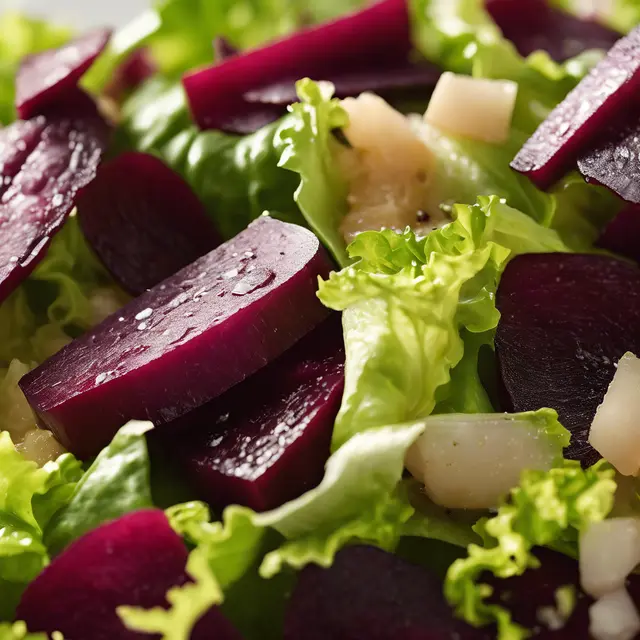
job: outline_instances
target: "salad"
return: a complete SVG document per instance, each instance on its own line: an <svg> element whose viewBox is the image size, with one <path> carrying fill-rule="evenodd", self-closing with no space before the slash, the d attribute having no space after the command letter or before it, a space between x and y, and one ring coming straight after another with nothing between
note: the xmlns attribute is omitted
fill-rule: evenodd
<svg viewBox="0 0 640 640"><path fill-rule="evenodd" d="M125 28L82 33L8 12L0 20L0 639L401 640L576 638L630 640L640 636L640 393L640 134L636 99L640 78L640 3L555 0L161 0Z"/></svg>

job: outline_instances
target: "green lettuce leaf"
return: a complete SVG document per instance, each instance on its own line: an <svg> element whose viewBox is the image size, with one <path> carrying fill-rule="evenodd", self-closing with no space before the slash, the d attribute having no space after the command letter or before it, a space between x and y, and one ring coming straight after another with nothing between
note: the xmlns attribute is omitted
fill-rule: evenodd
<svg viewBox="0 0 640 640"><path fill-rule="evenodd" d="M333 130L342 128L348 124L348 117L339 100L333 98L334 89L330 83L315 83L307 79L298 82L296 87L300 102L289 108L294 117L286 118L276 135L280 156L278 165L300 175L300 183L294 197L307 223L330 251L342 267L348 262L344 240L339 229L342 219L347 212L347 185L334 158L334 149L339 144L332 134Z"/></svg>
<svg viewBox="0 0 640 640"><path fill-rule="evenodd" d="M456 560L449 569L445 584L445 595L460 616L474 626L481 626L496 622L498 626L498 637L502 640L515 640L527 637L528 633L514 622L508 610L499 604L490 604L485 601L491 594L490 586L477 582L485 571L489 571L499 578L509 578L541 566L531 549L537 546L549 546L576 555L578 535L590 524L604 519L612 509L616 486L613 469L603 461L585 471L576 461L565 461L564 465L548 472L528 471L523 473L520 486L512 491L492 518L480 522L475 528L485 541L485 546L470 544L467 558Z"/></svg>
<svg viewBox="0 0 640 640"><path fill-rule="evenodd" d="M153 427L152 423L132 421L121 428L108 446L102 450L91 466L78 483L68 504L60 510L45 532L45 543L52 555L56 554L73 541L108 520L114 520L128 513L153 506L151 494L149 460L145 435Z"/></svg>
<svg viewBox="0 0 640 640"><path fill-rule="evenodd" d="M437 404L453 398L471 382L482 407L487 407L486 396L478 393L477 358L463 362L465 347L462 335L484 335L474 349L477 354L481 345L491 343L490 336L500 318L494 300L499 276L509 257L521 253L541 251L562 251L568 249L555 232L537 224L534 220L495 197L480 197L476 206L456 205L453 212L455 221L420 240L408 229L403 235L388 231L361 233L349 247L349 256L357 262L320 283L319 298L330 308L342 311L347 357L345 391L333 435L334 450L360 431L386 424L397 424L425 417L432 413ZM464 366L452 381L451 372L462 362Z"/></svg>
<svg viewBox="0 0 640 640"><path fill-rule="evenodd" d="M67 504L82 473L81 465L71 454L65 454L56 461L47 463L43 468L25 459L16 451L8 433L2 431L0 438L0 592L0 619L10 619L19 598L26 585L48 564L49 558L43 539L44 531L55 514Z"/></svg>
<svg viewBox="0 0 640 640"><path fill-rule="evenodd" d="M24 56L62 45L70 38L71 32L66 29L45 21L31 18L14 12L7 12L0 15L0 124L10 124L16 117L14 104L15 100L15 77L19 62Z"/></svg>
<svg viewBox="0 0 640 640"><path fill-rule="evenodd" d="M23 622L18 622L14 623L4 623L0 624L0 640L48 640L48 635L44 633L35 633L33 634L28 632L26 626ZM52 640L63 640L62 635L55 631L51 636Z"/></svg>

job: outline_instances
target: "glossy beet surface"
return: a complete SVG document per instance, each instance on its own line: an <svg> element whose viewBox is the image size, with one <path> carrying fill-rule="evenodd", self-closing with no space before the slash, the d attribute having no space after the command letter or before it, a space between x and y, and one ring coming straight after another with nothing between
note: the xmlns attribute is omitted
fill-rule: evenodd
<svg viewBox="0 0 640 640"><path fill-rule="evenodd" d="M188 552L182 540L171 528L164 513L159 510L147 510L134 513L102 526L79 539L54 560L26 589L17 611L17 619L26 621L30 631L50 632L59 631L69 640L144 640L154 636L127 630L117 616L116 607L126 605L148 608L168 605L165 595L168 589L188 582L189 578L185 571ZM201 619L192 635L192 640L240 640L239 635L217 609L213 609Z"/></svg>
<svg viewBox="0 0 640 640"><path fill-rule="evenodd" d="M581 173L588 181L597 183L607 187L629 203L640 204L640 159L638 155L640 151L640 125L638 125L638 116L634 113L626 122L608 127L601 135L596 143L581 155L578 160L578 167Z"/></svg>
<svg viewBox="0 0 640 640"><path fill-rule="evenodd" d="M317 276L326 276L332 265L316 237L305 229L263 216L234 238L137 299L90 332L75 341L24 378L20 385L43 424L50 428L64 445L82 458L93 455L109 442L119 427L132 418L148 419L157 424L169 422L208 402L279 356L324 319L329 313L316 299Z"/></svg>
<svg viewBox="0 0 640 640"><path fill-rule="evenodd" d="M279 82L308 77L319 80L345 70L345 64L350 70L375 68L406 60L411 48L408 10L405 0L382 0L358 12L323 25L303 30L287 38L241 55L229 58L222 63L186 75L183 80L193 116L200 127L238 132L238 122L246 128L246 117L255 110L243 98L245 93Z"/></svg>
<svg viewBox="0 0 640 640"><path fill-rule="evenodd" d="M600 457L588 443L588 434L593 417L614 375L616 363L625 352L640 353L640 269L631 263L603 256L553 253L521 256L510 262L501 279L497 297L497 306L501 314L496 337L496 350L506 410L519 412L548 407L558 410L560 422L572 432L572 442L564 454L587 465L593 463Z"/></svg>
<svg viewBox="0 0 640 640"><path fill-rule="evenodd" d="M78 212L81 228L95 252L122 287L133 295L139 295L177 272L220 244L221 240L201 203L184 180L160 160L148 154L132 152L122 155L101 167L96 178L84 191L78 202Z"/></svg>
<svg viewBox="0 0 640 640"><path fill-rule="evenodd" d="M622 210L605 228L597 242L598 246L626 257L634 260L640 263L640 206L634 205L629 205Z"/></svg>
<svg viewBox="0 0 640 640"><path fill-rule="evenodd" d="M558 61L564 61L589 49L601 49L608 50L620 38L621 34L591 19L581 19L551 6L547 0L486 0L485 5L490 14L507 38L512 41L521 55L526 56L538 50L547 51L552 58Z"/></svg>
<svg viewBox="0 0 640 640"><path fill-rule="evenodd" d="M48 51L25 57L21 63L16 79L16 106L20 118L27 119L43 113L60 99L64 94L77 85L80 79L107 45L111 34L109 30L101 29L86 34L57 49Z"/></svg>
<svg viewBox="0 0 640 640"><path fill-rule="evenodd" d="M596 66L549 116L525 144L511 164L513 168L529 177L539 188L546 188L550 186L572 168L579 155L594 144L602 130L622 117L640 89L640 26L610 49L606 57Z"/></svg>
<svg viewBox="0 0 640 640"><path fill-rule="evenodd" d="M186 435L182 427L171 446L172 450L181 449L180 458L201 497L217 507L238 503L261 511L276 507L317 485L321 479L329 452L333 425L340 405L344 381L344 352L340 319L337 313L277 360L217 400L185 417L183 421L191 430Z"/></svg>
<svg viewBox="0 0 640 640"><path fill-rule="evenodd" d="M95 111L84 111L84 105L75 115L46 117L40 116L28 121L18 121L0 131L0 259L0 301L6 298L33 270L45 253L51 239L64 224L75 203L78 192L93 180L108 140L108 127Z"/></svg>

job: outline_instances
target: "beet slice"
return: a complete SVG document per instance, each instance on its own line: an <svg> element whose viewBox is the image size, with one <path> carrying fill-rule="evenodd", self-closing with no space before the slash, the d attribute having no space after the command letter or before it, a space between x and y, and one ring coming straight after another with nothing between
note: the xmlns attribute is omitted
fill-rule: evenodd
<svg viewBox="0 0 640 640"><path fill-rule="evenodd" d="M624 116L629 105L635 103L637 93L640 89L640 26L612 47L605 58L596 66L549 116L525 144L511 164L514 169L526 175L541 189L548 188L571 168L580 154L596 141L602 129Z"/></svg>
<svg viewBox="0 0 640 640"><path fill-rule="evenodd" d="M116 68L110 81L105 90L105 94L118 102L122 101L129 93L137 88L146 80L155 74L157 70L157 66L150 53L145 47L134 51Z"/></svg>
<svg viewBox="0 0 640 640"><path fill-rule="evenodd" d="M328 274L332 264L317 238L307 229L262 216L235 238L227 242L134 301L71 344L22 379L21 387L43 424L52 430L68 449L82 457L92 456L108 443L121 425L133 418L149 419L157 425L171 421L215 398L282 354L329 314L316 298L317 278Z"/></svg>
<svg viewBox="0 0 640 640"><path fill-rule="evenodd" d="M191 580L185 570L188 553L183 541L173 530L163 512L159 510L145 510L132 513L92 531L76 541L50 564L27 588L17 609L17 618L26 622L30 631L49 632L59 631L70 640L83 638L93 640L144 640L154 636L127 630L117 615L116 608L122 605L150 608L158 606L169 607L165 595L170 588L183 585ZM191 637L200 639L239 640L240 636L217 608L213 608L198 623Z"/></svg>
<svg viewBox="0 0 640 640"><path fill-rule="evenodd" d="M3 178L0 192L0 301L4 300L33 270L44 255L51 239L64 224L75 203L77 193L93 179L108 141L108 126L94 111L83 112L87 106L74 99L73 108L78 114L67 117L39 117L25 122L17 122L0 130L0 174Z"/></svg>
<svg viewBox="0 0 640 640"><path fill-rule="evenodd" d="M629 205L622 210L606 227L597 242L597 246L634 260L640 263L640 208L636 205Z"/></svg>
<svg viewBox="0 0 640 640"><path fill-rule="evenodd" d="M84 191L78 202L79 223L85 236L100 259L123 288L133 295L139 295L193 262L219 245L222 240L207 215L203 205L184 180L160 160L149 154L129 152L102 166L96 178Z"/></svg>
<svg viewBox="0 0 640 640"><path fill-rule="evenodd" d="M278 82L307 76L322 79L346 69L371 69L381 65L389 65L406 60L411 48L409 18L405 0L382 0L358 12L320 26L306 29L275 43L229 58L222 63L186 75L183 80L193 116L200 127L234 131L234 123L246 117L247 104L243 98L245 93Z"/></svg>
<svg viewBox="0 0 640 640"><path fill-rule="evenodd" d="M622 35L592 19L582 19L550 6L547 0L486 0L485 5L488 12L506 37L512 41L521 55L526 56L538 50L544 50L555 60L562 62L589 49L610 49Z"/></svg>
<svg viewBox="0 0 640 640"><path fill-rule="evenodd" d="M25 57L22 61L16 77L16 108L21 119L28 119L43 113L70 89L76 87L80 79L108 44L111 34L111 30L101 29L86 34L57 49L47 51Z"/></svg>
<svg viewBox="0 0 640 640"><path fill-rule="evenodd" d="M640 151L640 126L637 114L633 113L622 125L613 125L604 132L596 143L578 158L578 167L582 175L590 182L594 182L607 187L629 203L640 204L640 159L637 155Z"/></svg>
<svg viewBox="0 0 640 640"><path fill-rule="evenodd" d="M564 455L590 466L600 457L588 442L588 433L597 408L601 402L614 375L617 361L628 351L640 354L640 268L628 262L604 256L555 253L519 256L509 263L501 279L497 297L497 306L501 314L496 336L496 351L505 405L505 409L518 412L548 407L558 410L561 423L572 432L571 444Z"/></svg>
<svg viewBox="0 0 640 640"><path fill-rule="evenodd" d="M344 383L344 351L340 318L337 313L277 360L217 400L181 419L193 430L186 434L182 428L171 443L171 451L180 450L179 458L202 498L218 508L237 503L262 511L274 508L300 495L320 482L329 453L333 425L340 405Z"/></svg>

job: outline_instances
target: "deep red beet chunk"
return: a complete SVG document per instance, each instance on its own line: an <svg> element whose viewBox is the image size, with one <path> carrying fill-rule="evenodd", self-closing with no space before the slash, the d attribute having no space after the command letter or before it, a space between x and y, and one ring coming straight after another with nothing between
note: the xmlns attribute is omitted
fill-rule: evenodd
<svg viewBox="0 0 640 640"><path fill-rule="evenodd" d="M405 0L382 0L358 12L320 26L306 29L278 42L229 58L220 64L186 75L183 80L193 116L200 127L237 132L237 121L244 122L248 103L243 99L245 93L272 84L308 76L318 80L344 70L369 69L406 60L411 47L408 11Z"/></svg>
<svg viewBox="0 0 640 640"><path fill-rule="evenodd" d="M314 487L320 482L329 453L333 426L340 404L344 382L344 352L340 319L336 314L277 360L217 400L185 417L183 421L191 430L187 435L181 427L170 447L172 451L180 450L179 458L203 498L218 508L237 503L261 511L276 507Z"/></svg>
<svg viewBox="0 0 640 640"><path fill-rule="evenodd" d="M640 204L640 159L638 155L640 151L640 127L637 113L632 113L622 124L614 123L604 131L596 142L578 158L578 167L582 175L590 182L594 182L607 187L629 203Z"/></svg>
<svg viewBox="0 0 640 640"><path fill-rule="evenodd" d="M221 240L202 204L186 182L175 172L157 158L148 154L131 152L122 155L101 167L96 178L83 192L78 201L78 212L81 228L95 252L118 282L133 295L139 295L164 280L220 244Z"/></svg>
<svg viewBox="0 0 640 640"><path fill-rule="evenodd" d="M561 423L572 432L572 442L564 454L589 466L600 457L588 443L588 434L596 409L601 402L614 375L616 363L625 352L640 353L640 268L628 262L603 256L553 253L520 256L510 262L501 279L497 297L497 306L501 314L496 336L496 350L505 405L505 409L518 412L548 407L558 410Z"/></svg>
<svg viewBox="0 0 640 640"><path fill-rule="evenodd" d="M600 247L634 260L640 263L640 207L636 205L629 205L622 210L607 226L598 240L596 244Z"/></svg>
<svg viewBox="0 0 640 640"><path fill-rule="evenodd" d="M507 38L512 41L521 55L526 56L538 50L543 50L549 53L551 57L558 61L564 61L579 54L588 49L609 49L622 35L592 19L581 19L551 6L547 0L486 0L485 5L489 13Z"/></svg>
<svg viewBox="0 0 640 640"><path fill-rule="evenodd" d="M16 105L20 118L27 119L43 113L54 104L69 90L77 86L80 79L107 45L111 34L110 30L100 29L86 34L59 48L28 56L23 59L16 77Z"/></svg>
<svg viewBox="0 0 640 640"><path fill-rule="evenodd" d="M157 424L167 423L210 401L282 354L329 314L316 298L317 276L327 276L332 264L317 238L307 229L262 216L242 233L130 303L126 307L74 342L22 379L21 387L42 423L52 430L67 448L83 458L93 455L109 442L120 426L132 418L148 419Z"/></svg>
<svg viewBox="0 0 640 640"><path fill-rule="evenodd" d="M6 298L33 270L45 253L51 239L64 224L75 203L78 192L93 180L108 140L108 127L95 111L83 113L76 101L73 108L77 115L45 117L41 116L25 122L17 122L0 130L0 249L0 301Z"/></svg>
<svg viewBox="0 0 640 640"><path fill-rule="evenodd" d="M157 66L150 53L147 49L143 48L134 51L116 68L110 81L105 90L105 94L117 101L122 101L129 93L137 88L146 80L155 74L157 70Z"/></svg>
<svg viewBox="0 0 640 640"><path fill-rule="evenodd" d="M116 613L116 607L126 605L147 608L168 606L165 595L170 588L182 585L191 580L185 570L188 553L183 541L171 528L164 513L159 510L146 510L133 513L100 527L78 539L50 564L27 588L17 609L17 619L25 621L32 632L60 632L70 640L144 640L155 636L127 630ZM240 636L219 611L213 608L199 621L192 635L193 639L239 640Z"/></svg>
<svg viewBox="0 0 640 640"><path fill-rule="evenodd" d="M606 57L596 66L549 116L525 144L511 164L514 169L528 176L540 188L547 188L572 168L579 156L595 142L603 129L624 116L630 104L633 104L640 89L640 26L618 42L609 51Z"/></svg>

